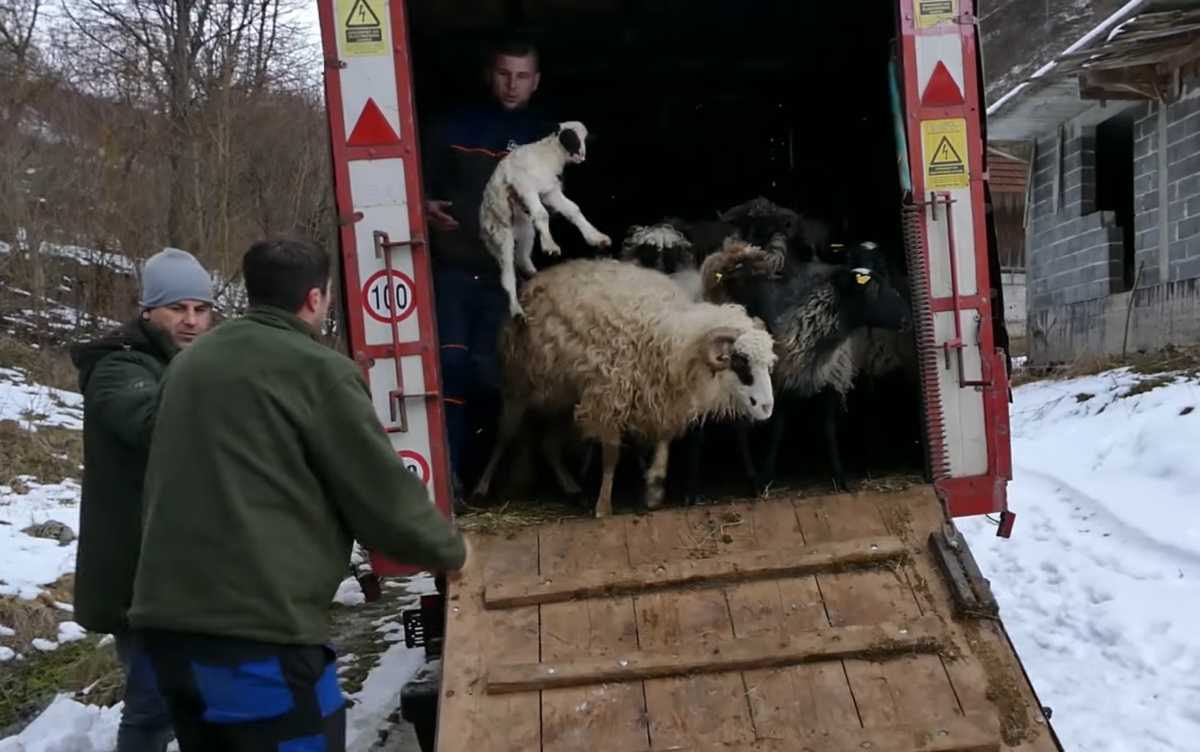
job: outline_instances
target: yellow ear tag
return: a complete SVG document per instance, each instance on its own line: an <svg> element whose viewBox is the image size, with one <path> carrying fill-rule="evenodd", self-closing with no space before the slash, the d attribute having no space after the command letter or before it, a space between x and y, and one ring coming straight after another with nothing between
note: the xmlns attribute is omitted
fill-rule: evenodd
<svg viewBox="0 0 1200 752"><path fill-rule="evenodd" d="M830 246L831 250L839 251L844 248L844 244L838 243L831 243Z"/></svg>
<svg viewBox="0 0 1200 752"><path fill-rule="evenodd" d="M715 279L719 282L723 277L723 274L720 272L715 272L714 275Z"/></svg>
<svg viewBox="0 0 1200 752"><path fill-rule="evenodd" d="M864 274L856 274L856 280L859 285L866 285L870 280L870 275Z"/></svg>

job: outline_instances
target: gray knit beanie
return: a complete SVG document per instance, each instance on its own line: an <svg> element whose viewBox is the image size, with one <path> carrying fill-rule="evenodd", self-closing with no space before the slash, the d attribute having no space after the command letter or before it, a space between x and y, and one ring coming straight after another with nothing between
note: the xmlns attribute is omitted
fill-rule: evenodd
<svg viewBox="0 0 1200 752"><path fill-rule="evenodd" d="M195 300L213 304L213 282L211 277L192 254L182 250L168 247L146 260L142 273L142 295L140 303L143 310L168 305L184 300Z"/></svg>

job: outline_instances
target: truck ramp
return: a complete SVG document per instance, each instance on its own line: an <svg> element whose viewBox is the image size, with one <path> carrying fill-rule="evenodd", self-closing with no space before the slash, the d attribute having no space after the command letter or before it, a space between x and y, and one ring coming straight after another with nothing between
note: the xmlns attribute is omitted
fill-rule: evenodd
<svg viewBox="0 0 1200 752"><path fill-rule="evenodd" d="M487 534L471 533L474 561L449 588L436 748L440 752L555 752L571 750L738 752L887 750L909 752L1061 749L998 618L978 593L963 594L971 566L946 565L942 506L929 485L898 492L849 494L670 509L647 514L571 520Z"/></svg>

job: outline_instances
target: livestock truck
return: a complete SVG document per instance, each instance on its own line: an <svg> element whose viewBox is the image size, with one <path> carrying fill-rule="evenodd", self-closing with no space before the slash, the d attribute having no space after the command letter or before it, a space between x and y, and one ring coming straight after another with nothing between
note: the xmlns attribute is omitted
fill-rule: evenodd
<svg viewBox="0 0 1200 752"><path fill-rule="evenodd" d="M414 725L425 752L593 750L1048 750L1061 748L954 518L993 515L1003 538L1011 534L1008 355L987 177L977 3L970 0L848 0L844 2L625 0L318 0L348 342L366 377L382 424L406 466L423 481L436 508L452 516L429 240L424 216L420 133L426 117L480 86L480 52L493 29L513 23L539 31L543 79L537 98L561 120L582 120L597 137L586 163L567 169L568 194L618 243L624 228L670 216L711 219L715 211L758 195L832 219L835 237L875 239L894 262L913 306L917 374L877 400L848 406L875 446L891 445L894 465L872 467L887 451L858 451L861 483L837 493L823 477L822 439L802 420L784 443L780 486L759 499L738 490L739 470L728 441L706 444L704 483L719 503L695 505L470 533L475 563L404 616L407 640L425 648L427 663L400 691L402 716ZM586 252L573 227L555 233L569 256ZM413 571L372 553L377 575ZM914 481L891 483L897 462Z"/></svg>

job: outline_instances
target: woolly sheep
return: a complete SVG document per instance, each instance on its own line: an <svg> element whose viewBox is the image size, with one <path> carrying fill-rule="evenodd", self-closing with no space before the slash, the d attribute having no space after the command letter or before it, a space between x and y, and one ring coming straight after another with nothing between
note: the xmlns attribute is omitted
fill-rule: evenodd
<svg viewBox="0 0 1200 752"><path fill-rule="evenodd" d="M634 225L630 227L622 244L620 260L635 263L644 268L655 269L667 275L688 293L693 302L701 300L701 279L690 241L681 230L668 223L664 222L654 225Z"/></svg>
<svg viewBox="0 0 1200 752"><path fill-rule="evenodd" d="M904 330L910 325L908 307L894 288L868 268L853 268L814 262L806 264L791 278L784 280L744 263L742 273L737 272L737 255L731 251L705 261L705 274L711 277L721 273L719 291L710 292L710 300L719 294L743 304L749 314L762 319L773 336L778 360L772 377L776 393L805 398L821 396L826 399L825 427L836 483L845 488L845 477L836 440L836 412L855 383L856 369L853 334L867 326ZM775 462L786 422L782 411L773 416L770 444L757 483L760 489L773 478ZM747 464L748 473L755 478L754 468ZM714 280L704 280L711 287Z"/></svg>
<svg viewBox="0 0 1200 752"><path fill-rule="evenodd" d="M664 274L612 259L574 259L540 272L521 292L526 317L506 323L500 341L504 401L496 445L474 493L485 497L495 468L529 408L555 415L571 410L582 435L601 444L603 475L595 510L596 517L612 514L612 481L623 434L654 444L653 459L646 473L645 504L652 509L661 504L670 441L707 418L742 415L763 421L771 416L774 404L770 373L776 358L769 333L749 318L740 306L695 303Z"/></svg>
<svg viewBox="0 0 1200 752"><path fill-rule="evenodd" d="M585 162L587 131L583 124L577 121L559 123L557 131L535 142L517 147L500 161L486 185L480 210L480 233L485 245L500 265L502 286L509 296L511 316L517 317L523 314L516 292L515 268L519 268L527 277L537 273L531 259L535 230L540 237L542 250L549 255L559 255L562 251L550 234L548 208L560 213L578 227L587 243L596 247L608 247L612 241L586 219L578 206L564 195L562 188L562 173L565 165Z"/></svg>

